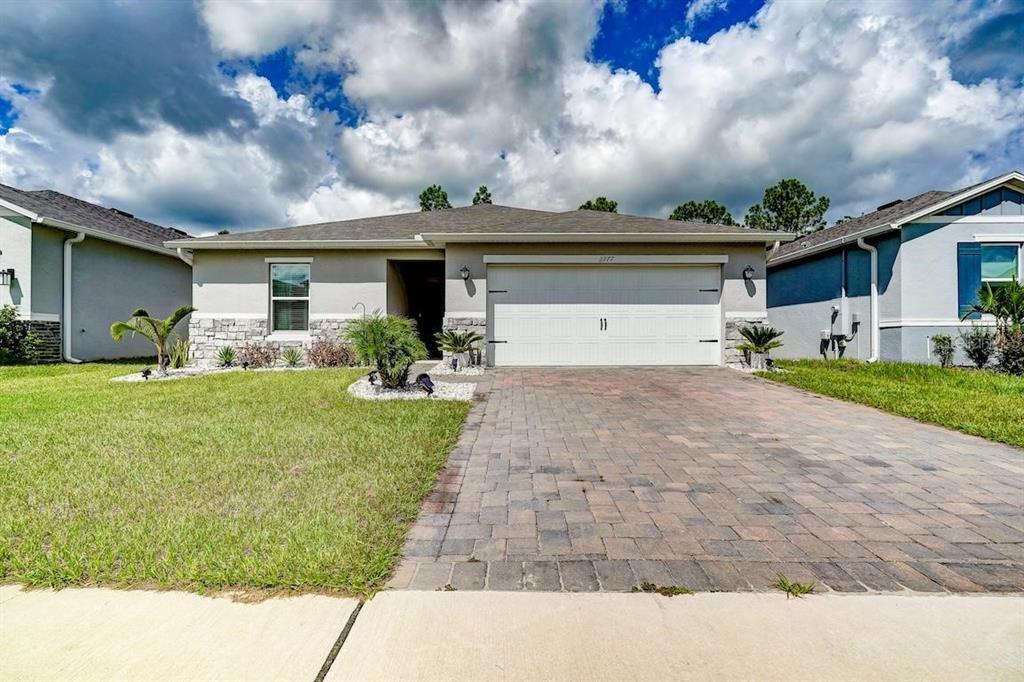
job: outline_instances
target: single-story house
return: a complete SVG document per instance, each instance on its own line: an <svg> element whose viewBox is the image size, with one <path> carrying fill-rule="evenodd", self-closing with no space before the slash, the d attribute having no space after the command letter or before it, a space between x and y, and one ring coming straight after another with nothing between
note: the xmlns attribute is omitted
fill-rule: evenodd
<svg viewBox="0 0 1024 682"><path fill-rule="evenodd" d="M153 345L141 337L114 343L109 332L112 322L126 319L135 308L144 307L153 315L167 316L176 308L191 302L191 267L163 242L189 236L185 232L141 220L122 210L100 206L52 190L26 191L0 184L0 304L14 305L42 341L41 361L70 361L107 359L153 355Z"/></svg>
<svg viewBox="0 0 1024 682"><path fill-rule="evenodd" d="M994 322L975 315L963 321L984 282L997 285L1024 276L1024 173L1013 171L956 191L929 191L914 197L881 205L878 210L784 244L768 262L768 323L784 331L784 347L772 352L776 357L845 357L873 360L933 362L931 338L938 333L954 336L974 324L990 325Z"/></svg>
<svg viewBox="0 0 1024 682"><path fill-rule="evenodd" d="M554 365L718 365L739 360L734 347L739 324L766 320L765 273L766 249L790 238L787 234L583 210L552 212L484 204L476 206L168 241L166 246L192 252L194 313L189 327L194 359L201 363L213 363L219 347L253 341L280 345L303 345L318 337L336 338L349 321L376 310L414 318L427 347L433 349L433 333L443 329L474 329L485 337L486 362L493 366Z"/></svg>

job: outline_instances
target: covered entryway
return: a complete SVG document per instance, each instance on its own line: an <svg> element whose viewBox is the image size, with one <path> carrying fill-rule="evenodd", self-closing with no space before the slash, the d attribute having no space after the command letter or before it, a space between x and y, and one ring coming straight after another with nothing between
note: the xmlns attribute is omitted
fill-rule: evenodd
<svg viewBox="0 0 1024 682"><path fill-rule="evenodd" d="M431 358L440 358L441 354L437 347L435 335L442 329L444 302L444 260L389 260L387 264L387 310L389 314L408 317L416 322L418 332Z"/></svg>
<svg viewBox="0 0 1024 682"><path fill-rule="evenodd" d="M610 264L492 264L488 266L488 313L492 364L499 366L721 365L721 265L635 264L626 265Z"/></svg>

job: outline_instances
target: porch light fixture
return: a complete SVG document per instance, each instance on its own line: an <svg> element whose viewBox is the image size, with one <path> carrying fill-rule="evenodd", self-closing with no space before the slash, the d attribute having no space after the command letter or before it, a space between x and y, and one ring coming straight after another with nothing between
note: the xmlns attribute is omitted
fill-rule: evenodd
<svg viewBox="0 0 1024 682"><path fill-rule="evenodd" d="M461 275L462 280L467 281L470 277L470 271L467 266L463 265L459 271L460 277Z"/></svg>
<svg viewBox="0 0 1024 682"><path fill-rule="evenodd" d="M11 285L15 277L15 272L14 268L10 268L5 270L0 270L0 285Z"/></svg>
<svg viewBox="0 0 1024 682"><path fill-rule="evenodd" d="M752 280L754 276L755 272L752 266L748 265L743 271L743 278L746 280Z"/></svg>

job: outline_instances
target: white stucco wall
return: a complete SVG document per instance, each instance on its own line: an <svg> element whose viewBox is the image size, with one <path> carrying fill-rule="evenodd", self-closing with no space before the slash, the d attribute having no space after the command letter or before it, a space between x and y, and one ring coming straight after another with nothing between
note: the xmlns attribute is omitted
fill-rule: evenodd
<svg viewBox="0 0 1024 682"><path fill-rule="evenodd" d="M444 252L436 250L381 251L377 250L323 251L200 251L194 253L192 299L199 318L267 318L269 313L269 258L281 260L311 258L310 280L310 318L346 319L359 316L363 312L388 311L388 260L442 260Z"/></svg>
<svg viewBox="0 0 1024 682"><path fill-rule="evenodd" d="M20 316L27 319L31 310L31 277L32 235L30 222L27 218L11 215L0 215L0 270L15 269L15 280L8 285L0 285L0 305L13 305L18 308Z"/></svg>

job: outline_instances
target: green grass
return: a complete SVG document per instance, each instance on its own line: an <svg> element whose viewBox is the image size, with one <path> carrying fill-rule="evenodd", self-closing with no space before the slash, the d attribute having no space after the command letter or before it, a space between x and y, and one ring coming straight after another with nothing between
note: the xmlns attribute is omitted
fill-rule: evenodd
<svg viewBox="0 0 1024 682"><path fill-rule="evenodd" d="M766 379L842 399L869 405L892 413L1024 448L1024 378L992 372L903 363L881 363L869 364L853 361L778 361L788 372L757 373Z"/></svg>
<svg viewBox="0 0 1024 682"><path fill-rule="evenodd" d="M362 370L315 370L304 372L233 373L166 382L110 383L108 378L139 369L139 364L94 364L0 368L0 580L42 586L82 584L170 587L201 591L228 589L288 589L369 594L382 585L400 554L406 532L460 431L468 404L448 401L363 401L350 397L345 388Z"/></svg>

